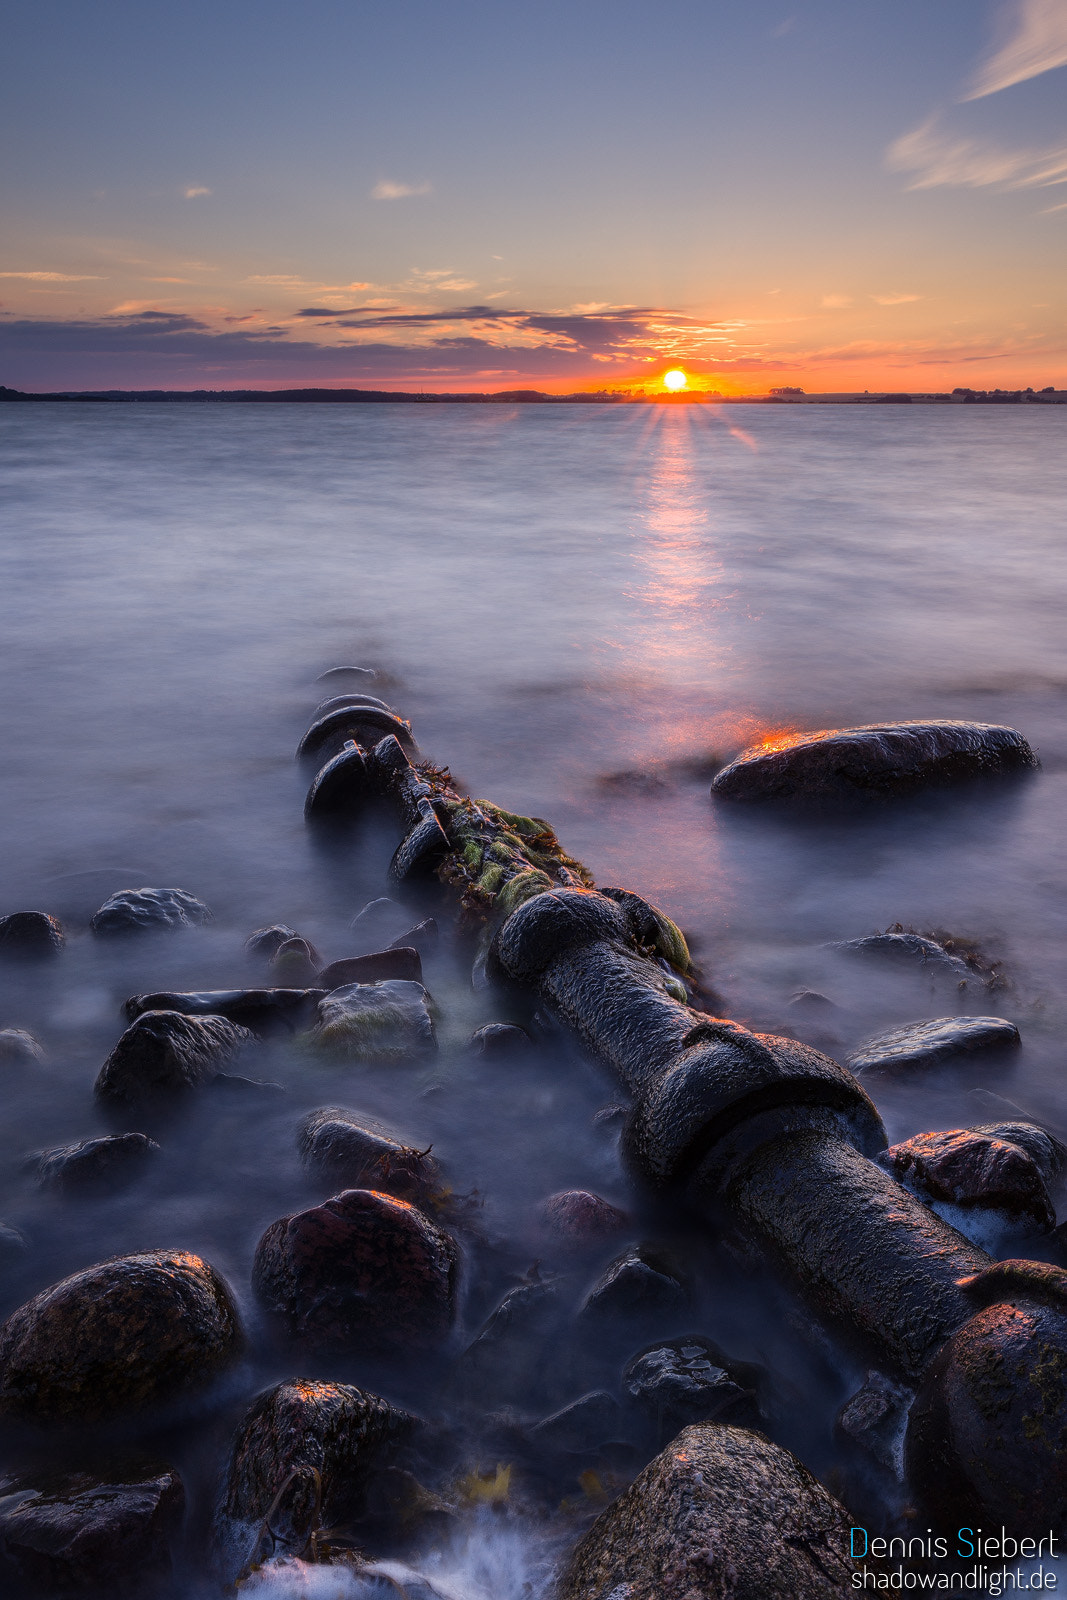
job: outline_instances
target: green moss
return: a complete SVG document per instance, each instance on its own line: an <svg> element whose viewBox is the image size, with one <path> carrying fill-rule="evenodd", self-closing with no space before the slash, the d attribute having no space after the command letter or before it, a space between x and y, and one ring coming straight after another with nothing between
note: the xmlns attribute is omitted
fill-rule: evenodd
<svg viewBox="0 0 1067 1600"><path fill-rule="evenodd" d="M658 951L678 972L687 973L691 966L691 956L684 936L677 925L656 908L652 908L656 919L658 934L656 945Z"/></svg>
<svg viewBox="0 0 1067 1600"><path fill-rule="evenodd" d="M520 873L507 882L497 896L496 903L497 912L506 916L519 905L538 894L556 887L551 878L543 872L533 869Z"/></svg>
<svg viewBox="0 0 1067 1600"><path fill-rule="evenodd" d="M478 880L476 886L479 893L491 896L496 895L506 877L506 868L498 862L487 867Z"/></svg>

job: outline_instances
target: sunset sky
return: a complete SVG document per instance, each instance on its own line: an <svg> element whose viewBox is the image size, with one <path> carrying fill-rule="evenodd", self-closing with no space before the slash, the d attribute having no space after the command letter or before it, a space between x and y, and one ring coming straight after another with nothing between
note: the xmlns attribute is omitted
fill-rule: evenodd
<svg viewBox="0 0 1067 1600"><path fill-rule="evenodd" d="M813 391L1067 386L1067 0L493 0L299 0L37 0L8 10L3 54L4 184L0 264L0 383L23 389L292 387L318 385L413 389L608 388L658 383L667 367L683 366L693 382L731 395L787 384Z"/></svg>

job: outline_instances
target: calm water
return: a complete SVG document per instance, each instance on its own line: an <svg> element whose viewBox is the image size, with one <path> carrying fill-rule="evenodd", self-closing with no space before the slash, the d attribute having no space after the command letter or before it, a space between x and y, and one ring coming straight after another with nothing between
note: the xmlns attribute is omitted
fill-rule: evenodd
<svg viewBox="0 0 1067 1600"><path fill-rule="evenodd" d="M489 1253L518 1274L538 1250L530 1218L543 1194L579 1183L639 1210L617 1165L612 1130L591 1120L614 1091L591 1067L558 1054L523 1074L465 1066L454 1051L486 1011L444 954L429 971L444 1013L442 1066L427 1076L317 1073L279 1048L264 1074L288 1085L284 1109L191 1115L168 1131L156 1174L122 1197L77 1203L40 1196L19 1166L26 1151L105 1131L89 1092L129 992L254 981L241 944L252 927L283 919L332 959L350 953L347 922L383 883L392 840L373 836L347 861L316 852L300 821L305 784L292 756L331 664L372 665L428 753L477 794L548 818L601 882L635 887L683 924L729 1014L765 1028L790 1024L789 994L814 986L839 1005L824 1045L840 1054L875 1030L963 1008L1013 1017L1025 1043L1013 1066L951 1072L879 1094L891 1136L981 1120L968 1091L981 1085L1066 1128L1063 811L1067 784L1066 409L211 407L37 405L0 408L3 489L0 911L46 908L65 920L71 942L47 974L0 970L0 1026L29 1028L49 1051L39 1073L7 1072L0 1135L0 1218L27 1234L29 1256L0 1283L0 1314L57 1277L116 1251L173 1243L204 1251L233 1281L255 1332L246 1278L256 1239L270 1220L315 1198L292 1148L296 1118L314 1104L345 1103L375 1112L442 1153L460 1190L478 1190ZM715 767L763 730L930 716L1009 722L1027 734L1044 764L1032 780L917 799L852 819L847 826L713 807L706 789ZM1012 985L994 996L936 989L923 977L848 965L825 944L897 924L964 934L1002 961ZM115 952L88 939L87 917L114 888L180 884L214 907L212 928ZM200 1517L227 1431L247 1395L286 1369L258 1343L224 1423L174 1440ZM789 1369L760 1316L716 1301L706 1324L735 1354ZM777 1435L825 1471L833 1461L823 1414L783 1400ZM510 1278L470 1273L467 1320L474 1327ZM413 1376L399 1376L397 1397L425 1401Z"/></svg>

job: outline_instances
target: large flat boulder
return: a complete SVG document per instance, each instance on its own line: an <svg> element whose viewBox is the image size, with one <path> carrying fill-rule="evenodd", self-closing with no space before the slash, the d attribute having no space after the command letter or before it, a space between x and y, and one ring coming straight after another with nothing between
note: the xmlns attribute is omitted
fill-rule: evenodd
<svg viewBox="0 0 1067 1600"><path fill-rule="evenodd" d="M995 1017L958 1016L941 1018L916 1023L875 1036L864 1043L847 1058L847 1065L854 1073L877 1076L920 1070L967 1056L1018 1047L1020 1040L1018 1029L1008 1020Z"/></svg>
<svg viewBox="0 0 1067 1600"><path fill-rule="evenodd" d="M879 724L776 736L744 751L716 775L711 786L712 796L741 800L843 796L867 793L890 793L992 773L1038 766L1037 759L1025 738L1011 727L947 720Z"/></svg>

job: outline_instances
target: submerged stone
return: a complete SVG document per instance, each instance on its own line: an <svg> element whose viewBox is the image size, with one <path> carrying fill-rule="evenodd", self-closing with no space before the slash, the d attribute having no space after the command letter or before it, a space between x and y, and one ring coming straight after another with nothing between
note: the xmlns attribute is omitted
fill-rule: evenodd
<svg viewBox="0 0 1067 1600"><path fill-rule="evenodd" d="M44 911L14 912L0 918L0 956L11 958L34 959L57 954L65 945L65 933L58 919Z"/></svg>
<svg viewBox="0 0 1067 1600"><path fill-rule="evenodd" d="M643 1246L629 1251L611 1263L588 1294L580 1310L581 1318L604 1322L624 1318L640 1320L645 1318L679 1314L688 1309L689 1291L671 1266L656 1252Z"/></svg>
<svg viewBox="0 0 1067 1600"><path fill-rule="evenodd" d="M393 979L367 984L355 983L331 991L318 1005L319 1021L307 1037L317 1049L347 1059L393 1063L423 1055L436 1049L436 1038L427 991L417 982Z"/></svg>
<svg viewBox="0 0 1067 1600"><path fill-rule="evenodd" d="M148 1011L178 1012L186 1016L222 1017L258 1035L268 1035L278 1032L291 1032L311 1019L326 991L320 988L271 988L259 989L188 992L160 992L129 997L124 1005L124 1013L132 1022Z"/></svg>
<svg viewBox="0 0 1067 1600"><path fill-rule="evenodd" d="M37 1177L43 1186L61 1191L114 1190L134 1180L159 1153L161 1147L144 1133L130 1132L91 1139L43 1151L33 1159Z"/></svg>
<svg viewBox="0 0 1067 1600"><path fill-rule="evenodd" d="M418 748L412 736L410 724L389 711L365 704L344 706L318 718L306 732L297 750L300 758L338 754L349 740L366 749L371 749L388 735L394 736L411 761L419 758Z"/></svg>
<svg viewBox="0 0 1067 1600"><path fill-rule="evenodd" d="M394 946L388 949L338 960L325 967L318 975L318 983L328 991L352 984L367 984L382 980L391 979L421 983L423 974L420 954L415 948Z"/></svg>
<svg viewBox="0 0 1067 1600"><path fill-rule="evenodd" d="M529 1430L529 1437L533 1443L552 1452L589 1455L608 1443L618 1440L622 1431L620 1406L614 1395L603 1389L589 1392L552 1414L542 1419Z"/></svg>
<svg viewBox="0 0 1067 1600"><path fill-rule="evenodd" d="M473 1034L470 1041L470 1047L474 1053L493 1059L508 1059L528 1053L533 1043L526 1031L517 1025L497 1022L484 1025Z"/></svg>
<svg viewBox="0 0 1067 1600"><path fill-rule="evenodd" d="M427 1200L440 1191L440 1167L429 1151L404 1145L380 1126L345 1108L327 1107L311 1112L299 1126L299 1147L305 1164L333 1184L379 1191L417 1202Z"/></svg>
<svg viewBox="0 0 1067 1600"><path fill-rule="evenodd" d="M1011 727L947 720L912 723L890 723L789 735L746 750L718 773L710 786L713 796L743 800L800 797L827 797L898 792L923 785L953 781L984 774L1037 767L1037 759L1024 737Z"/></svg>
<svg viewBox="0 0 1067 1600"><path fill-rule="evenodd" d="M43 1047L32 1035L22 1029L2 1029L0 1033L0 1066L11 1064L33 1065L43 1061L45 1054Z"/></svg>
<svg viewBox="0 0 1067 1600"><path fill-rule="evenodd" d="M171 1549L181 1527L185 1498L181 1479L171 1468L156 1462L123 1463L75 1473L32 1474L0 1480L0 1568L43 1599L66 1594L143 1595L163 1581L171 1571Z"/></svg>
<svg viewBox="0 0 1067 1600"><path fill-rule="evenodd" d="M863 1385L842 1407L835 1421L835 1432L839 1438L849 1441L867 1453L881 1466L900 1479L903 1471L903 1448L909 1408L915 1396L912 1390L877 1371L869 1371Z"/></svg>
<svg viewBox="0 0 1067 1600"><path fill-rule="evenodd" d="M616 1237L631 1224L627 1214L599 1196L585 1190L569 1190L550 1195L540 1206L540 1218L544 1226L560 1243L578 1248L595 1246Z"/></svg>
<svg viewBox="0 0 1067 1600"><path fill-rule="evenodd" d="M960 1016L942 1018L917 1023L876 1036L863 1044L846 1059L852 1072L879 1075L934 1066L961 1056L1016 1047L1020 1044L1019 1032L1014 1024L1004 1018Z"/></svg>
<svg viewBox="0 0 1067 1600"><path fill-rule="evenodd" d="M966 962L954 956L935 940L913 933L900 932L878 934L835 943L831 948L854 956L879 958L898 963L933 969L963 980L973 975Z"/></svg>
<svg viewBox="0 0 1067 1600"><path fill-rule="evenodd" d="M246 939L244 949L251 955L269 960L274 956L279 948L288 941L299 937L298 932L283 924L273 924L255 930Z"/></svg>
<svg viewBox="0 0 1067 1600"><path fill-rule="evenodd" d="M254 1036L247 1030L221 1016L186 1016L174 1010L145 1011L123 1034L102 1067L94 1088L98 1099L130 1103L162 1095L172 1095L205 1085L235 1060Z"/></svg>
<svg viewBox="0 0 1067 1600"><path fill-rule="evenodd" d="M109 897L93 916L89 925L94 933L103 935L202 925L213 920L212 912L204 903L186 891L176 888L144 888L119 891Z"/></svg>
<svg viewBox="0 0 1067 1600"><path fill-rule="evenodd" d="M106 1422L204 1388L239 1356L244 1343L230 1289L204 1260L185 1251L152 1251L115 1258L85 1269L42 1291L10 1315L0 1329L0 1414L43 1424Z"/></svg>
<svg viewBox="0 0 1067 1600"><path fill-rule="evenodd" d="M443 1339L452 1325L455 1307L457 1256L454 1241L411 1204L378 1192L352 1188L313 1208L272 1223L258 1244L253 1269L253 1286L262 1303L281 1319L291 1337L314 1350L380 1354L429 1347Z"/></svg>
<svg viewBox="0 0 1067 1600"><path fill-rule="evenodd" d="M981 1124L970 1129L971 1133L1004 1140L1024 1151L1031 1157L1046 1182L1059 1173L1067 1162L1067 1146L1044 1128L1024 1119L1017 1120L1009 1119Z"/></svg>
<svg viewBox="0 0 1067 1600"><path fill-rule="evenodd" d="M636 1401L653 1423L660 1446L685 1426L703 1422L727 1422L738 1426L759 1427L760 1417L756 1394L762 1372L751 1364L731 1362L712 1342L698 1335L658 1343L634 1356L623 1373L623 1391Z"/></svg>
<svg viewBox="0 0 1067 1600"><path fill-rule="evenodd" d="M312 945L304 938L296 936L281 943L269 961L271 973L278 986L297 987L308 987L317 985L317 970L321 959Z"/></svg>
<svg viewBox="0 0 1067 1600"><path fill-rule="evenodd" d="M996 1211L1036 1232L1048 1232L1055 1226L1055 1214L1040 1167L1025 1149L1002 1137L979 1131L957 1129L918 1135L888 1148L883 1159L888 1169L926 1200L946 1202L968 1208L983 1208Z"/></svg>
<svg viewBox="0 0 1067 1600"><path fill-rule="evenodd" d="M560 1585L560 1600L731 1600L833 1600L851 1590L852 1563L847 1554L852 1517L789 1452L744 1429L704 1423L684 1429L673 1442L597 1520L576 1549Z"/></svg>

